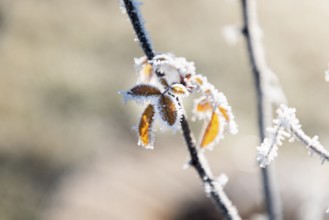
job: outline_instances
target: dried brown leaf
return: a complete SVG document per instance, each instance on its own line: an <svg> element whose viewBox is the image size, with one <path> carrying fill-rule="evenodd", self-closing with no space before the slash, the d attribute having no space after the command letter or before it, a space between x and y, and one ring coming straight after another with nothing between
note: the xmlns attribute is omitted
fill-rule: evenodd
<svg viewBox="0 0 329 220"><path fill-rule="evenodd" d="M146 97L151 96L161 95L161 93L159 89L153 86L145 84L141 84L136 86L129 91L128 94L135 96L142 96Z"/></svg>
<svg viewBox="0 0 329 220"><path fill-rule="evenodd" d="M170 126L174 125L178 117L177 108L177 107L174 101L171 97L163 94L159 100L158 109L159 109L159 113L163 121L167 122Z"/></svg>

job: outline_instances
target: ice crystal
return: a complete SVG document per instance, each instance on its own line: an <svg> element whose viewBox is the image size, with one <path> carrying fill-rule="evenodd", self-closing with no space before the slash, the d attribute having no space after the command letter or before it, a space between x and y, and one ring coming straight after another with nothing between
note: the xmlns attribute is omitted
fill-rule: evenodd
<svg viewBox="0 0 329 220"><path fill-rule="evenodd" d="M217 176L216 183L221 185L223 187L226 185L229 180L228 176L227 175L223 173L224 174L221 174L218 178Z"/></svg>
<svg viewBox="0 0 329 220"><path fill-rule="evenodd" d="M127 11L124 3L123 0L119 0L119 6L122 13L125 14L127 13Z"/></svg>
<svg viewBox="0 0 329 220"><path fill-rule="evenodd" d="M267 129L269 133L267 137L263 141L259 147L257 147L258 154L257 159L261 167L264 167L270 164L270 163L278 154L278 148L286 138L289 138L289 143L296 139L302 142L310 152L317 154L321 158L322 162L329 160L329 152L319 143L317 135L312 138L305 134L301 127L300 123L295 114L296 110L293 108L289 108L285 105L281 105L277 112L278 115L276 119L273 120L273 126Z"/></svg>

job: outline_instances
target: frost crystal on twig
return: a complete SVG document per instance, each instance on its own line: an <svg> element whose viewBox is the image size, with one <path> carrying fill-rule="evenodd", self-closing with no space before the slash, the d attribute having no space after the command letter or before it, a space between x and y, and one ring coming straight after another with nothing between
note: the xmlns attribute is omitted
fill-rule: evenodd
<svg viewBox="0 0 329 220"><path fill-rule="evenodd" d="M264 167L270 164L270 163L277 155L278 146L282 145L282 143L286 138L290 138L289 143L295 139L296 139L302 142L311 153L314 153L319 156L322 162L329 160L329 152L319 143L317 135L312 138L305 134L301 127L300 123L295 114L296 110L293 108L289 108L285 105L281 105L277 111L278 117L273 120L273 127L268 128L269 136L265 138L261 144L261 146L257 147L258 154L257 159L261 167Z"/></svg>

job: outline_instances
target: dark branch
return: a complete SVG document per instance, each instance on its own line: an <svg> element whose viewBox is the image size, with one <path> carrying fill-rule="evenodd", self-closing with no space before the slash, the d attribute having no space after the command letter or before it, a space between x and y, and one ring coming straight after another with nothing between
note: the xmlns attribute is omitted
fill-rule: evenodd
<svg viewBox="0 0 329 220"><path fill-rule="evenodd" d="M140 43L140 45L148 59L148 60L152 60L155 55L152 46L151 42L147 35L147 33L144 27L143 20L140 13L138 6L138 2L137 2L133 0L123 0L127 12L133 27Z"/></svg>
<svg viewBox="0 0 329 220"><path fill-rule="evenodd" d="M181 119L181 125L183 133L190 155L191 159L190 164L194 167L202 181L204 185L209 187L210 191L209 193L214 202L223 215L227 220L237 220L241 219L238 214L235 208L227 197L219 183L215 183L210 172L206 167L208 167L207 162L201 153L199 153L196 147L195 142L187 121L184 114ZM151 45L150 41L147 36L142 22L137 3L132 0L124 0L124 3L131 22L134 28L136 34L140 42L141 47L149 60L152 60L154 57L154 52ZM157 73L158 78L162 76Z"/></svg>
<svg viewBox="0 0 329 220"><path fill-rule="evenodd" d="M192 134L185 116L183 116L181 120L181 124L185 140L191 157L190 165L194 167L204 184L208 184L210 188L210 195L216 205L225 217L225 218L229 220L240 219L236 210L232 205L230 201L224 192L221 187L216 187L213 179L210 173L209 174L205 168L208 165L200 159L200 155L195 145Z"/></svg>
<svg viewBox="0 0 329 220"><path fill-rule="evenodd" d="M266 64L264 54L263 47L259 38L259 31L260 31L257 19L256 8L256 4L255 0L241 0L242 5L243 23L243 27L242 32L245 37L249 57L249 61L251 66L256 90L257 100L258 119L259 135L261 140L264 140L267 126L271 119L271 104L267 95L267 84L266 80L269 69ZM269 166L264 168L261 168L263 185L266 203L267 208L270 220L278 220L282 218L281 210L277 192L274 188L274 184L271 178L271 174Z"/></svg>

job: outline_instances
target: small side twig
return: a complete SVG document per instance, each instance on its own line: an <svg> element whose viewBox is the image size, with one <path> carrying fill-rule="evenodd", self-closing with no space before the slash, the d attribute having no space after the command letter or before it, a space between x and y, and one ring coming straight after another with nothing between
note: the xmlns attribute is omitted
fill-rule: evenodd
<svg viewBox="0 0 329 220"><path fill-rule="evenodd" d="M242 5L243 23L243 27L242 31L246 41L250 64L252 68L252 72L254 77L257 99L258 123L260 139L264 140L267 126L271 121L271 110L271 103L268 96L268 85L267 81L268 76L271 72L266 63L262 44L260 38L261 30L258 24L256 9L256 0L241 0ZM261 168L261 170L266 204L270 220L277 220L282 219L281 209L277 191L274 187L274 184L272 180L272 175L269 167Z"/></svg>
<svg viewBox="0 0 329 220"><path fill-rule="evenodd" d="M190 163L195 169L202 181L209 194L218 208L222 213L224 217L228 220L239 220L241 219L238 214L236 208L232 204L223 190L223 188L220 184L213 180L212 175L206 160L202 152L199 152L196 147L194 139L185 116L183 115L181 119L181 126L191 159ZM149 61L153 59L155 54L151 44L150 40L147 36L142 20L137 3L133 0L123 0L124 5L126 9L128 15L138 38L141 46ZM158 77L161 77L161 75L157 73Z"/></svg>

